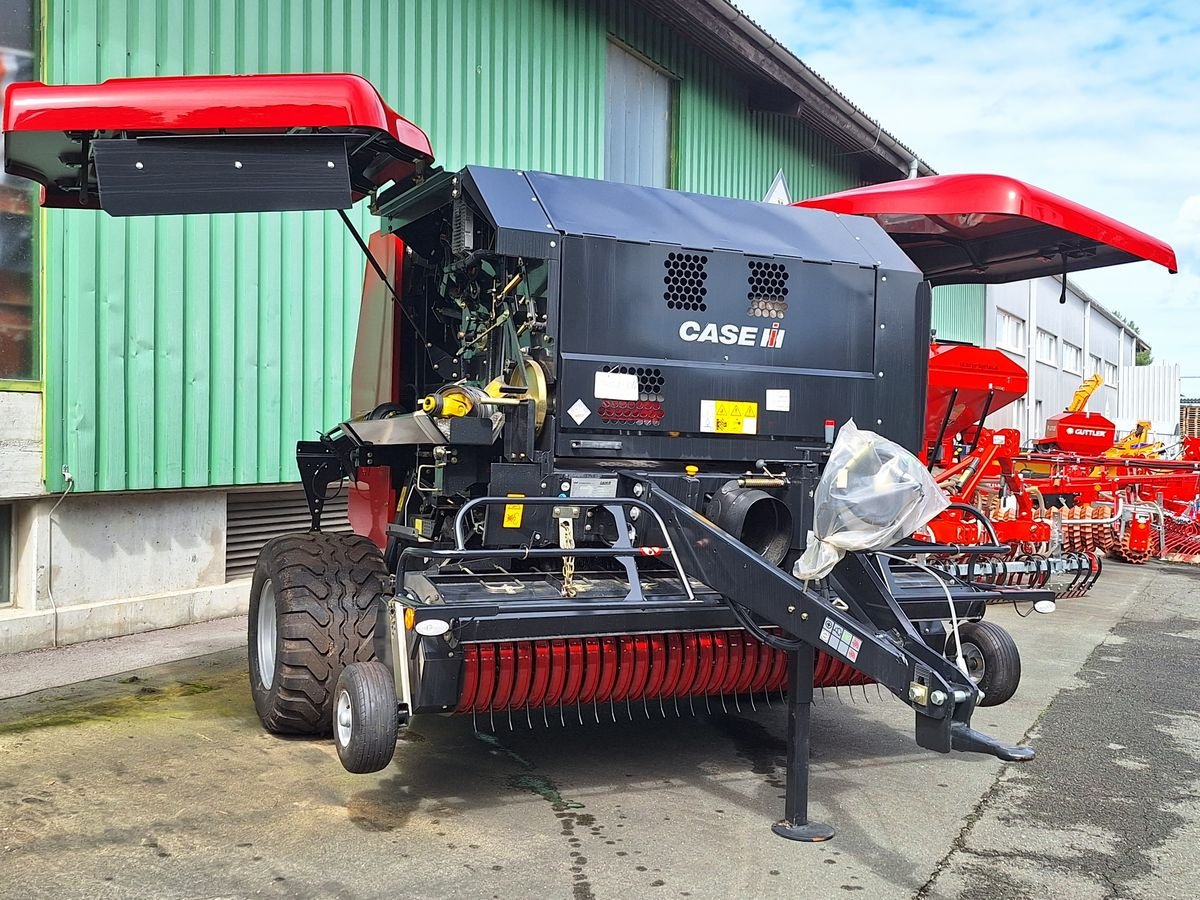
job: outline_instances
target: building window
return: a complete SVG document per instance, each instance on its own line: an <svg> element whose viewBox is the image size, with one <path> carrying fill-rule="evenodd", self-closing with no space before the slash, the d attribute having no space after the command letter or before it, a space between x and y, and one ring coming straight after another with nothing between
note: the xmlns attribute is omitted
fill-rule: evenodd
<svg viewBox="0 0 1200 900"><path fill-rule="evenodd" d="M1118 380L1118 367L1114 364L1104 360L1103 365L1103 376L1105 383L1111 386L1117 386Z"/></svg>
<svg viewBox="0 0 1200 900"><path fill-rule="evenodd" d="M8 504L0 504L0 607L11 604L13 595L13 573L12 566L14 537L13 536L13 507Z"/></svg>
<svg viewBox="0 0 1200 900"><path fill-rule="evenodd" d="M1034 420L1034 428L1044 431L1045 419L1044 414L1043 401L1040 400L1035 401Z"/></svg>
<svg viewBox="0 0 1200 900"><path fill-rule="evenodd" d="M1082 374L1083 357L1083 353L1081 348L1064 340L1062 347L1062 368L1067 371L1076 374Z"/></svg>
<svg viewBox="0 0 1200 900"><path fill-rule="evenodd" d="M37 311L35 307L33 235L36 205L34 191L29 181L5 174L0 169L0 381L37 381L40 360ZM38 75L34 54L34 0L0 0L0 97L10 83L35 79ZM0 134L0 157L3 152L3 138Z"/></svg>
<svg viewBox="0 0 1200 900"><path fill-rule="evenodd" d="M1024 356L1026 352L1025 331L1025 323L1023 319L1000 310L997 320L997 333L996 342L998 347Z"/></svg>
<svg viewBox="0 0 1200 900"><path fill-rule="evenodd" d="M1089 355L1089 374L1097 374L1103 376L1103 370L1102 361L1100 357L1096 355Z"/></svg>
<svg viewBox="0 0 1200 900"><path fill-rule="evenodd" d="M606 79L605 179L654 187L671 187L674 134L673 119L675 80L662 71L614 42L608 44Z"/></svg>
<svg viewBox="0 0 1200 900"><path fill-rule="evenodd" d="M1057 366L1058 362L1057 348L1058 344L1056 336L1042 329L1037 329L1037 357L1038 361L1052 365Z"/></svg>

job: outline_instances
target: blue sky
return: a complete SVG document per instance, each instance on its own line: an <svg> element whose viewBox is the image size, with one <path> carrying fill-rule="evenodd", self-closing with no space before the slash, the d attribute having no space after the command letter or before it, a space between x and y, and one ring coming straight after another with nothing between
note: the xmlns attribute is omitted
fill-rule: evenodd
<svg viewBox="0 0 1200 900"><path fill-rule="evenodd" d="M908 0L734 0L741 9L941 173L992 172L1011 175L1076 200L1172 243L1180 259L1179 276L1145 262L1072 276L1102 303L1134 319L1154 349L1156 360L1181 363L1186 393L1200 394L1200 3L1171 0L1155 3L1064 0L1057 2L949 3Z"/></svg>

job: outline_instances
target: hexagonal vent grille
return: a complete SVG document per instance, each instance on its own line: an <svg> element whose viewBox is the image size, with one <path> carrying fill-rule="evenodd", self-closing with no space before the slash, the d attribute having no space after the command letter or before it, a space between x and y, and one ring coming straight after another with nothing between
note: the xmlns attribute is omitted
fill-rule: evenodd
<svg viewBox="0 0 1200 900"><path fill-rule="evenodd" d="M673 252L663 261L666 272L664 279L665 289L663 295L669 309L693 311L705 311L707 307L705 300L707 293L705 282L707 277L706 266L708 260L707 256L696 254Z"/></svg>
<svg viewBox="0 0 1200 900"><path fill-rule="evenodd" d="M779 319L786 315L788 308L787 298L789 273L783 264L763 261L749 261L748 284L749 315L753 317Z"/></svg>

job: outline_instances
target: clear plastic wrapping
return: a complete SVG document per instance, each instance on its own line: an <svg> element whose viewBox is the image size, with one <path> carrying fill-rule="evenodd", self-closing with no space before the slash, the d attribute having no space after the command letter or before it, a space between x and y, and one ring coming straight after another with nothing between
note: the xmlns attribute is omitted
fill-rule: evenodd
<svg viewBox="0 0 1200 900"><path fill-rule="evenodd" d="M825 577L847 552L882 549L920 529L949 505L949 499L917 457L899 445L871 431L859 430L851 419L841 427L833 444L830 458L815 492L813 529L809 533L806 549L793 568L794 576L806 581Z"/></svg>

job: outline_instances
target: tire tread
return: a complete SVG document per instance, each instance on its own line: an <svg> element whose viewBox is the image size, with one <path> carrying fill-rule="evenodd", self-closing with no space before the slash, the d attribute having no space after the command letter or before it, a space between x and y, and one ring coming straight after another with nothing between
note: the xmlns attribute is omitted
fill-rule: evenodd
<svg viewBox="0 0 1200 900"><path fill-rule="evenodd" d="M258 712L264 726L273 733L322 735L330 732L335 684L344 667L352 662L374 660L374 634L388 573L379 549L364 536L311 532L281 536L268 542L260 554L253 583L250 627L251 680ZM267 577L274 583L278 618L277 668L271 691L262 690L255 670L257 598Z"/></svg>
<svg viewBox="0 0 1200 900"><path fill-rule="evenodd" d="M1002 704L1015 695L1021 678L1021 663L1018 648L1007 630L993 622L983 620L962 625L959 630L961 641L975 644L983 654L986 668L979 685L984 692L980 706L994 706Z"/></svg>

